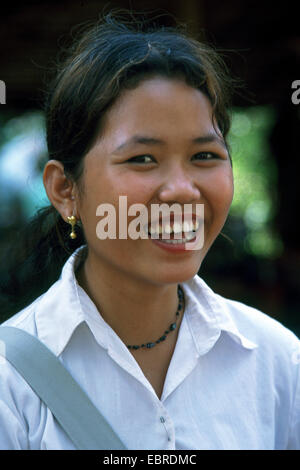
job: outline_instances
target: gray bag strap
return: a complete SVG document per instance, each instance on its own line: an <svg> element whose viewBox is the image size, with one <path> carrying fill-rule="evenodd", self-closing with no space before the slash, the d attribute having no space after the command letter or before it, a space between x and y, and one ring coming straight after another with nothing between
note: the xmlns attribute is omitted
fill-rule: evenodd
<svg viewBox="0 0 300 470"><path fill-rule="evenodd" d="M35 337L21 329L8 326L0 326L0 340L6 345L0 348L0 352L15 368L52 412L55 417L78 449L83 450L123 450L127 449L96 407L54 354L41 342Z"/></svg>

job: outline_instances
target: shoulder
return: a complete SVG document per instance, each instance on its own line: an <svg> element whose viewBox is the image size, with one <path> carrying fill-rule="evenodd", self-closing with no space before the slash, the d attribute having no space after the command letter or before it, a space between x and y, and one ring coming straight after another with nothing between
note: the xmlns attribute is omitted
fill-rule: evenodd
<svg viewBox="0 0 300 470"><path fill-rule="evenodd" d="M55 283L48 291L37 298L29 305L1 324L0 327L12 327L20 329L40 339L41 333L41 328L39 327L38 312L42 311L44 312L43 304L49 296L52 298L55 293ZM25 382L23 379L13 366L2 356L1 361L0 376L2 384L5 384L7 393L10 392L20 394L23 389L28 390ZM21 382L23 385L21 388Z"/></svg>
<svg viewBox="0 0 300 470"><path fill-rule="evenodd" d="M0 326L10 326L22 329L34 335L36 334L35 321L35 311L38 304L40 300L43 296L39 297L26 307L1 324Z"/></svg>
<svg viewBox="0 0 300 470"><path fill-rule="evenodd" d="M43 425L46 418L46 407L27 382L9 361L5 356L5 344L4 347L4 356L0 356L0 426L5 425L5 436L0 435L0 449L24 449L28 448L28 427L30 422L30 428L33 433L38 432L39 427ZM39 297L29 305L0 325L0 327L7 326L18 328L40 339L43 332L39 325L37 312L51 313L43 307L48 298L55 298L57 293L57 289L54 283L48 291Z"/></svg>
<svg viewBox="0 0 300 470"><path fill-rule="evenodd" d="M217 297L222 306L227 309L239 331L250 340L256 343L257 347L254 351L253 361L254 367L253 371L256 375L258 383L266 389L271 391L269 398L271 401L271 393L275 393L277 403L276 407L278 414L280 409L283 415L279 418L281 429L286 416L288 416L288 428L286 432L287 448L292 449L300 449L300 341L296 334L286 327L280 322L269 315L255 308L238 301L228 299L218 295Z"/></svg>
<svg viewBox="0 0 300 470"><path fill-rule="evenodd" d="M300 341L296 334L286 327L281 322L270 315L256 308L241 302L223 297L217 294L215 294L220 303L226 308L240 332L259 346L264 348L274 348L279 351L287 351L290 353L300 347Z"/></svg>
<svg viewBox="0 0 300 470"><path fill-rule="evenodd" d="M28 449L28 444L27 429L28 423L27 416L36 416L36 411L41 405L40 401L33 391L21 375L5 357L5 353L6 347L2 345L4 349L4 356L0 356L0 428L4 426L5 434L0 436L0 449ZM0 328L3 326L10 326L22 329L35 336L37 335L34 313L37 300L30 305L12 317L8 320L1 324Z"/></svg>
<svg viewBox="0 0 300 470"><path fill-rule="evenodd" d="M235 327L244 337L261 347L272 347L281 348L289 350L299 347L300 341L293 332L272 316L272 312L263 312L259 309L237 300L230 299L215 292L210 288L202 278L197 275L187 283L189 295L200 305L204 305L205 309L214 317L214 322L226 326L230 325Z"/></svg>
<svg viewBox="0 0 300 470"><path fill-rule="evenodd" d="M220 329L236 337L239 336L245 338L256 346L254 355L263 368L268 364L277 371L280 368L279 376L285 369L286 373L290 373L295 377L299 368L300 360L300 340L295 334L278 320L272 317L272 315L239 301L231 299L216 293L207 285L203 279L197 275L187 283L189 295L198 306L204 310L204 316L215 325L219 325Z"/></svg>
<svg viewBox="0 0 300 470"><path fill-rule="evenodd" d="M29 305L4 322L0 325L11 326L17 327L25 330L32 334L36 333L35 328L36 318L47 313L51 315L57 310L61 311L69 304L76 302L77 294L76 289L74 289L74 269L86 256L85 244L73 252L64 264L59 278L48 288L49 289L37 298Z"/></svg>
<svg viewBox="0 0 300 470"><path fill-rule="evenodd" d="M14 315L1 324L0 326L10 326L18 328L23 329L29 333L38 336L38 333L36 325L37 321L37 313L47 311L51 312L51 305L53 308L55 303L56 305L61 293L61 281L60 279L50 286L48 290L38 297L30 304Z"/></svg>
<svg viewBox="0 0 300 470"><path fill-rule="evenodd" d="M255 372L261 383L271 384L280 396L282 401L289 401L291 406L298 410L300 403L300 341L296 334L286 327L280 322L269 315L253 307L247 305L241 302L217 296L224 308L228 309L231 317L240 333L258 346L254 349L253 362L255 366Z"/></svg>

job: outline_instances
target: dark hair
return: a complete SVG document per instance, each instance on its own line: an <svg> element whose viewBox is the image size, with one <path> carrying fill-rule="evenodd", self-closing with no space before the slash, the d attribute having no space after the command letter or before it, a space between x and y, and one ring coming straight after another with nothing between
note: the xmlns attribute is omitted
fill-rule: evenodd
<svg viewBox="0 0 300 470"><path fill-rule="evenodd" d="M68 55L58 68L58 72L47 95L45 108L47 140L49 159L59 160L63 164L66 176L78 184L79 189L83 167L84 157L101 131L101 125L106 112L112 105L123 89L136 87L141 80L156 75L160 75L171 78L176 77L183 79L190 85L202 91L209 99L212 105L214 117L225 141L230 127L230 97L231 81L224 63L215 49L196 40L189 36L182 26L159 26L148 20L141 20L130 12L127 16L109 13L91 27L84 31L69 50ZM77 238L73 240L69 239L70 227L52 205L39 210L13 242L10 252L10 264L6 271L6 278L2 280L1 297L2 319L10 316L23 308L44 292L58 279L63 265L72 252L86 242L83 229L77 228Z"/></svg>

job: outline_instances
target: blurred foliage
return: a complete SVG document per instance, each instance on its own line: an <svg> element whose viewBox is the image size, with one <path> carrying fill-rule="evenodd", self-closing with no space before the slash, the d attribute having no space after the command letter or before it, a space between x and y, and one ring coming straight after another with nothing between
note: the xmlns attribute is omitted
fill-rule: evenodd
<svg viewBox="0 0 300 470"><path fill-rule="evenodd" d="M278 258L282 252L283 246L273 222L277 208L277 169L275 161L270 152L269 141L269 135L274 125L276 118L274 110L270 107L254 107L246 109L234 109L229 141L233 162L235 192L230 214L233 218L238 217L242 218L247 232L243 240L243 248L246 253L265 258Z"/></svg>
<svg viewBox="0 0 300 470"><path fill-rule="evenodd" d="M17 117L8 115L0 116L0 225L1 229L8 228L15 224L18 218L27 219L40 207L48 204L48 199L42 181L42 170L47 157L47 151L45 139L44 118L43 113L36 111L32 111Z"/></svg>

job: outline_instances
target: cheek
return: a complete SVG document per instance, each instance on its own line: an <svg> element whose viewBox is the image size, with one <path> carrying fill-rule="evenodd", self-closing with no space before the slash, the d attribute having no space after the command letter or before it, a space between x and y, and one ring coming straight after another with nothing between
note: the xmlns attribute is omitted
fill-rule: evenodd
<svg viewBox="0 0 300 470"><path fill-rule="evenodd" d="M211 209L214 216L222 217L226 218L232 202L234 189L232 170L227 170L225 171L219 171L209 179L207 186L207 190L206 199Z"/></svg>
<svg viewBox="0 0 300 470"><path fill-rule="evenodd" d="M136 174L133 178L131 175L120 175L115 172L106 171L106 172L89 171L86 175L85 182L85 192L81 206L81 218L85 228L87 238L91 239L96 236L96 228L98 223L102 217L96 215L97 207L102 204L109 204L115 207L116 215L116 229L118 234L119 226L119 208L123 209L126 214L126 218L128 225L132 219L139 215L139 213L133 216L128 216L128 209L135 204L143 204L148 208L149 201L152 196L154 185L153 178L147 180L144 175L140 179ZM127 196L126 202L118 198L121 196Z"/></svg>
<svg viewBox="0 0 300 470"><path fill-rule="evenodd" d="M133 175L128 173L126 175L116 176L112 179L114 190L112 196L117 202L120 195L127 196L127 203L128 207L133 204L142 203L147 206L150 200L157 185L153 177L148 177L144 174L139 175L137 174ZM109 184L108 180L105 185Z"/></svg>
<svg viewBox="0 0 300 470"><path fill-rule="evenodd" d="M88 240L96 236L96 228L99 218L96 214L98 206L103 203L113 203L112 199L108 193L109 187L104 179L99 177L99 173L90 169L84 174L84 190L80 200L79 209L80 213L80 217L84 227L85 234Z"/></svg>

